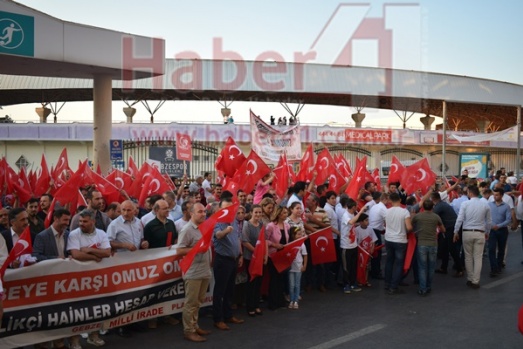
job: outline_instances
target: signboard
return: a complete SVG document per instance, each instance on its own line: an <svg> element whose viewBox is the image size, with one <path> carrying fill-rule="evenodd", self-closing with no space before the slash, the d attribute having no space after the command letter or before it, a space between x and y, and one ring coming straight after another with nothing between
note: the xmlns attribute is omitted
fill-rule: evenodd
<svg viewBox="0 0 523 349"><path fill-rule="evenodd" d="M181 178L184 174L184 160L177 159L175 156L176 154L176 147L169 147L151 146L149 149L149 159L159 161L160 165L159 169L161 173L165 173L172 177ZM190 173L190 162L185 161L185 165L186 173Z"/></svg>
<svg viewBox="0 0 523 349"><path fill-rule="evenodd" d="M121 140L110 140L110 157L111 161L118 160L123 160L123 141Z"/></svg>
<svg viewBox="0 0 523 349"><path fill-rule="evenodd" d="M300 126L296 125L280 130L268 125L251 111L251 129L252 139L251 144L252 150L256 152L265 162L277 164L280 158L280 155L285 154L289 162L301 160L301 141Z"/></svg>
<svg viewBox="0 0 523 349"><path fill-rule="evenodd" d="M34 17L18 14L0 11L0 53L33 57L34 55Z"/></svg>
<svg viewBox="0 0 523 349"><path fill-rule="evenodd" d="M463 173L464 169L468 171L468 177L473 178L487 178L488 174L488 167L489 153L467 153L465 154L460 154L460 173Z"/></svg>
<svg viewBox="0 0 523 349"><path fill-rule="evenodd" d="M192 161L192 144L190 136L186 134L177 133L176 142L176 156L178 160Z"/></svg>

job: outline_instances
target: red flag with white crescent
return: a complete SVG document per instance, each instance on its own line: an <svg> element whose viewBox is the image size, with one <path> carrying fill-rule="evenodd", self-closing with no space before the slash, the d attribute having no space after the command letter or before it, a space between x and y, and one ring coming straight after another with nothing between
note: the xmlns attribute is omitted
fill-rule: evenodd
<svg viewBox="0 0 523 349"><path fill-rule="evenodd" d="M333 262L337 261L335 245L333 240L331 226L323 229L319 230L314 233L309 235L311 250L312 265L315 265Z"/></svg>
<svg viewBox="0 0 523 349"><path fill-rule="evenodd" d="M254 280L255 278L263 275L263 271L264 259L266 252L267 247L266 243L265 234L265 226L262 225L257 242L252 255L248 270L250 277L250 281Z"/></svg>
<svg viewBox="0 0 523 349"><path fill-rule="evenodd" d="M299 252L301 247L307 238L307 235L301 238L293 241L283 246L283 248L273 253L269 256L271 259L275 267L278 271L280 273L289 268L293 262Z"/></svg>
<svg viewBox="0 0 523 349"><path fill-rule="evenodd" d="M235 219L239 204L238 202L224 208L222 208L201 224L198 227L202 235L202 236L180 262L179 264L183 273L186 273L189 269L197 253L205 253L209 248L213 234L214 226L218 223L231 223Z"/></svg>
<svg viewBox="0 0 523 349"><path fill-rule="evenodd" d="M26 254L30 254L33 252L32 245L31 235L29 226L27 226L20 236L18 241L14 245L9 254L7 258L3 264L0 269L0 277L3 278L5 271L10 264L22 255Z"/></svg>

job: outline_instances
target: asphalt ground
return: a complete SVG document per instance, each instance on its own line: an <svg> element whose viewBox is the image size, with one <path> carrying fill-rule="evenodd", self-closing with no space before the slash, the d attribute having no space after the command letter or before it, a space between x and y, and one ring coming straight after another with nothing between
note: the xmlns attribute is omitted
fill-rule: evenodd
<svg viewBox="0 0 523 349"><path fill-rule="evenodd" d="M455 278L450 274L435 274L432 293L424 298L419 296L411 273L405 281L411 285L402 288L406 293L397 295L388 295L384 290L384 282L380 280L370 280L373 286L357 293L345 294L335 285L326 292L312 291L304 294L299 310L281 309L271 311L264 308L265 304L261 304L264 314L253 318L247 316L244 309L237 310L236 316L245 319L245 324L231 325L231 331L221 331L213 327L212 317L208 309L202 309L199 326L212 332L204 343L193 343L183 339L182 324L174 325L160 324L157 329L134 332L131 338L121 338L113 332L103 336L107 344L103 347L112 349L203 348L301 348L305 349L350 348L476 348L523 348L523 337L517 329L517 312L523 304L523 256L521 232L510 233L506 268L502 275L491 279L488 258L484 256L480 290L472 289L466 286L466 277ZM93 348L82 339L83 348Z"/></svg>

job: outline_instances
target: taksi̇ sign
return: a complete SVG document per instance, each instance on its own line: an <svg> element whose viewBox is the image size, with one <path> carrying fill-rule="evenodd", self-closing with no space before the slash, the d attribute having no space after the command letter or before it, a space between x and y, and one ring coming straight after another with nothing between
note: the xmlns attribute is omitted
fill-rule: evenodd
<svg viewBox="0 0 523 349"><path fill-rule="evenodd" d="M34 57L34 17L18 14L0 11L0 53Z"/></svg>

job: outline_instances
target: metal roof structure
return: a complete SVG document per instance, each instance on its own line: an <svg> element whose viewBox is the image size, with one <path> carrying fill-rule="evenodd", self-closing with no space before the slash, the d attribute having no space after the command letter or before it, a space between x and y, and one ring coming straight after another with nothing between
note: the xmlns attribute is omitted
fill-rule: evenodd
<svg viewBox="0 0 523 349"><path fill-rule="evenodd" d="M523 86L515 84L484 79L436 73L364 67L274 62L201 60L185 60L165 59L165 75L159 77L128 81L113 81L113 100L224 100L266 102L277 102L378 108L421 113L433 116L442 116L442 102L447 101L448 128L478 130L478 121L490 122L493 130L503 129L516 124L517 107L523 104ZM70 101L91 101L93 97L93 80L49 77L10 75L0 75L0 105Z"/></svg>

